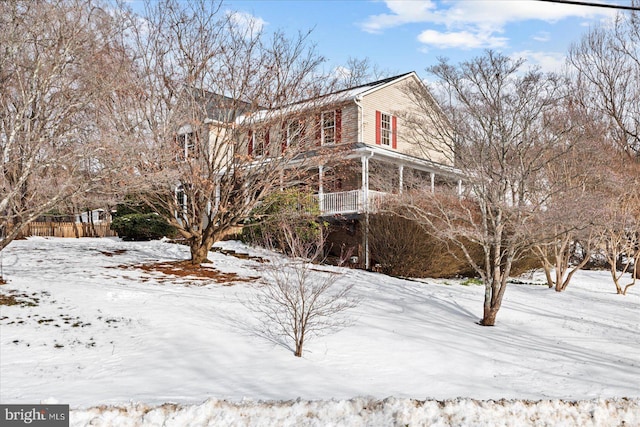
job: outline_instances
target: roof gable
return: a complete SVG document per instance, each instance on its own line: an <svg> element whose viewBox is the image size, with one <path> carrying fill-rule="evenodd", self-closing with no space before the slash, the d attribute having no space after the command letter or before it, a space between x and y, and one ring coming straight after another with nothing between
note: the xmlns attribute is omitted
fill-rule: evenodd
<svg viewBox="0 0 640 427"><path fill-rule="evenodd" d="M356 87L348 90L352 92L354 98L359 97L365 96L369 94L387 87L409 78L413 78L420 83L420 80L414 71L374 82Z"/></svg>

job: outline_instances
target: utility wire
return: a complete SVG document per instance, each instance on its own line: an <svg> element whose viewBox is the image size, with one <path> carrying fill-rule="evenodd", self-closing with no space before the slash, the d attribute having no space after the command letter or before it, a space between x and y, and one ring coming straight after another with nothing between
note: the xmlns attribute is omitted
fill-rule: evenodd
<svg viewBox="0 0 640 427"><path fill-rule="evenodd" d="M604 3L595 3L583 1L563 0L537 0L543 2L564 4L573 5L594 7L598 7L616 9L621 10L640 11L640 6L608 4Z"/></svg>

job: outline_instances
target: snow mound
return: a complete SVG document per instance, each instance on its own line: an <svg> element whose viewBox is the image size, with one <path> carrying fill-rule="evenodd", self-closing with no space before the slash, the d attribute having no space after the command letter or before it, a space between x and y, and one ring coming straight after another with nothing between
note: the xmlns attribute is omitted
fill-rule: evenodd
<svg viewBox="0 0 640 427"><path fill-rule="evenodd" d="M350 400L290 401L264 402L245 401L237 403L214 399L210 399L199 405L187 405L167 404L152 406L141 404L130 404L126 406L104 406L71 411L71 426L119 426L123 427L144 426L272 426L276 425L315 426L338 425L353 426L404 426L408 425L451 426L560 426L602 427L628 425L640 425L640 399L604 399L581 401L543 400L538 401L516 400L478 400L462 398L442 401L389 398L381 400L366 398L355 398Z"/></svg>

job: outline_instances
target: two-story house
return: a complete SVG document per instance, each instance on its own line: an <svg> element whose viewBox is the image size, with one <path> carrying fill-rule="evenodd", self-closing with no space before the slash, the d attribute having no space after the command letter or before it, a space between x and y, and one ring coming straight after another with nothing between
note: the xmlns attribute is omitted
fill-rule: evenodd
<svg viewBox="0 0 640 427"><path fill-rule="evenodd" d="M454 153L449 151L451 144L438 145L435 141L421 141L421 135L405 123L406 114L415 111L415 104L407 92L409 87L423 84L415 72L411 72L331 93L319 98L300 102L278 109L264 109L233 117L233 123L227 123L219 117L213 117L208 121L217 125L211 128L209 138L231 126L248 129L243 136L244 141L236 149L243 150L249 158L260 159L278 156L296 146L299 159L304 159L306 178L301 182L316 195L321 215L328 220L350 224L349 228L360 237L358 256L365 267L369 268L368 233L367 226L368 214L376 211L383 199L391 194L398 194L417 186L430 188L434 192L440 185L460 192L462 176L453 165ZM447 120L424 86L419 86L425 89L422 93L430 98L427 104L434 106L431 114L443 123ZM189 150L189 136L182 137L186 154Z"/></svg>
<svg viewBox="0 0 640 427"><path fill-rule="evenodd" d="M308 146L317 146L334 151L338 155L318 156L319 163L310 168L310 173L315 176L311 190L317 195L320 211L326 218L354 223L362 238L360 256L368 269L370 263L368 249L367 214L376 210L383 198L390 194L399 193L416 186L429 186L433 192L438 185L455 186L460 192L461 176L452 163L453 153L445 152L451 145L432 148L438 145L432 141L421 141L413 129L403 123L404 114L415 110L414 102L408 95L411 85L423 85L416 73L411 72L358 86L330 94L310 104L301 103L282 112L292 118L282 123L279 129L255 130L248 135L247 152L254 155L263 155L272 140L280 141L283 147L299 143L304 137ZM446 121L436 103L432 102L434 115L438 115ZM308 112L305 116L305 105Z"/></svg>

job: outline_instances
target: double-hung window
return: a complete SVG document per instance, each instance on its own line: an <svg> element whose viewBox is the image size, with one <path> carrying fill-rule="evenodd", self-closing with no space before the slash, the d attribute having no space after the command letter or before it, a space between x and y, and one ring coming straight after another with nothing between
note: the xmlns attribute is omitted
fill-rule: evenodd
<svg viewBox="0 0 640 427"><path fill-rule="evenodd" d="M249 131L248 154L255 157L261 157L268 154L269 138L269 129L262 129L255 131Z"/></svg>
<svg viewBox="0 0 640 427"><path fill-rule="evenodd" d="M181 218L182 216L187 214L188 204L187 195L185 189L183 185L179 185L175 191L175 196L177 208L176 217Z"/></svg>
<svg viewBox="0 0 640 427"><path fill-rule="evenodd" d="M288 123L287 129L286 142L288 147L296 147L300 145L301 134L302 128L301 124L299 120L293 120Z"/></svg>
<svg viewBox="0 0 640 427"><path fill-rule="evenodd" d="M381 144L387 146L391 145L392 125L392 120L390 115L381 112L380 135L380 140Z"/></svg>
<svg viewBox="0 0 640 427"><path fill-rule="evenodd" d="M196 136L194 132L188 132L186 133L178 134L176 138L177 146L177 151L176 160L185 160L189 158L194 156L194 153L196 141Z"/></svg>
<svg viewBox="0 0 640 427"><path fill-rule="evenodd" d="M321 132L322 130L322 144L334 144L336 141L336 111L329 111L327 112L323 112L321 121L322 125Z"/></svg>
<svg viewBox="0 0 640 427"><path fill-rule="evenodd" d="M259 157L264 156L266 152L266 138L268 138L268 133L264 131L254 132L254 156Z"/></svg>
<svg viewBox="0 0 640 427"><path fill-rule="evenodd" d="M397 146L397 118L392 115L378 111L376 111L376 131L375 140L376 144L390 147L396 150Z"/></svg>

